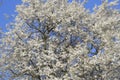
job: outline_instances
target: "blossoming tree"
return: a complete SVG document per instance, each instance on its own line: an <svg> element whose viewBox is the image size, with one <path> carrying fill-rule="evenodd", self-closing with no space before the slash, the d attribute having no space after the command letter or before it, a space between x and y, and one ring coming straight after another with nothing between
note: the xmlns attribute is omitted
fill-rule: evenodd
<svg viewBox="0 0 120 80"><path fill-rule="evenodd" d="M119 73L120 69L120 13L118 9L113 8L113 6L117 5L117 0L112 2L108 2L108 0L103 0L101 5L94 7L93 12L90 11L84 7L86 0L82 1L82 2L74 0L71 3L66 0L21 0L23 1L21 5L17 5L16 10L19 13L16 17L14 22L8 25L9 31L5 33L3 38L1 40L1 45L0 62L1 70L3 74L8 71L10 75L9 79L22 80L108 80L120 79Z"/></svg>

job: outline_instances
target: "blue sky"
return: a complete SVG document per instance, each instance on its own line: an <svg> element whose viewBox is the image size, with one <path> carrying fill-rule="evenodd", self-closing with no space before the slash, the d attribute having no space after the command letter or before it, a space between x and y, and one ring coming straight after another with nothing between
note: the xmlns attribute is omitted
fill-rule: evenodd
<svg viewBox="0 0 120 80"><path fill-rule="evenodd" d="M15 11L16 5L21 3L21 0L2 0L2 3L0 6L0 28L2 28L4 32L5 30L6 32L5 26L6 24L11 22L14 18L13 19L12 15L16 15L17 13ZM8 18L8 19L4 16L7 15L11 16ZM0 1L1 1L1 0L0 0Z"/></svg>
<svg viewBox="0 0 120 80"><path fill-rule="evenodd" d="M2 5L0 5L0 28L2 28L4 32L5 30L6 32L6 27L5 29L6 24L7 24L14 20L14 16L13 18L12 15L16 15L17 13L15 11L16 5L21 4L22 1L21 0L0 0L1 1L2 1ZM85 5L87 9L88 7L92 12L92 6L93 8L96 3L98 5L101 4L101 0L88 0L88 3ZM8 19L4 16L7 15L9 15L9 18ZM116 7L120 9L120 5L118 6ZM108 0L111 1L113 0ZM71 1L72 0L70 0L70 1Z"/></svg>

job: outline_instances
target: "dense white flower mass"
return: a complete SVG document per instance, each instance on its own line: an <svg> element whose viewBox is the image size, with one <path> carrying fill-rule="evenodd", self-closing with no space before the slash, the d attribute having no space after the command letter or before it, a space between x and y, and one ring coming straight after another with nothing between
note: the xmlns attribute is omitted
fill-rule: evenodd
<svg viewBox="0 0 120 80"><path fill-rule="evenodd" d="M10 80L67 80L111 80L120 79L119 73L120 69L120 10L113 8L118 2L118 0L115 0L109 3L108 0L103 0L102 4L94 7L94 11L91 12L83 6L86 2L86 0L82 1L82 2L74 0L70 3L66 0L21 0L23 1L21 5L17 5L16 10L18 14L15 19L15 22L9 25L9 31L5 33L3 37L0 41L1 52L0 55L0 69L4 78L4 72L8 71L10 75Z"/></svg>

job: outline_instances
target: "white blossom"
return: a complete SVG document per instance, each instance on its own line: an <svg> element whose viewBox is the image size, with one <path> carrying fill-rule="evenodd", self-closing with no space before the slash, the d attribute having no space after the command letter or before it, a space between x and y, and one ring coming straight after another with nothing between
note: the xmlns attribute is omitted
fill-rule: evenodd
<svg viewBox="0 0 120 80"><path fill-rule="evenodd" d="M112 8L117 4L117 0L110 2L106 0L102 2L100 6L95 6L94 12L89 12L89 10L84 7L86 0L82 2L76 2L75 0L70 3L67 2L67 0L22 0L22 4L16 6L16 10L18 14L15 19L15 23L9 25L9 31L5 33L3 38L0 40L2 44L0 44L1 49L0 58L0 66L4 71L8 70L11 75L11 79L26 80L71 80L95 80L102 79L109 80L109 79L113 80L119 77L120 74L115 74L114 70L120 68L120 14L118 9ZM92 48L88 48L87 43L91 43ZM118 76L113 79L112 77L114 74ZM88 53L95 53L93 54Z"/></svg>

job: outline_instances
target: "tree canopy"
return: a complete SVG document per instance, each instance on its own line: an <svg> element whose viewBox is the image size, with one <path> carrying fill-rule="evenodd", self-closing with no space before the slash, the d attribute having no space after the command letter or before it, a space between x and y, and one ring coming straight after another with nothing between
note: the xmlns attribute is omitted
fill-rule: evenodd
<svg viewBox="0 0 120 80"><path fill-rule="evenodd" d="M93 8L94 12L91 12L83 6L86 4L86 0L81 2L78 0L74 0L70 3L66 0L22 0L22 4L16 6L16 11L19 13L16 17L14 22L10 23L7 27L9 31L5 33L1 40L0 66L4 77L5 72L8 71L10 75L10 79L21 80L107 80L109 79L114 80L115 78L120 79L119 73L120 67L120 13L118 9L112 8L117 5L118 1L119 0L115 0L109 3L108 0L103 0L102 4Z"/></svg>

